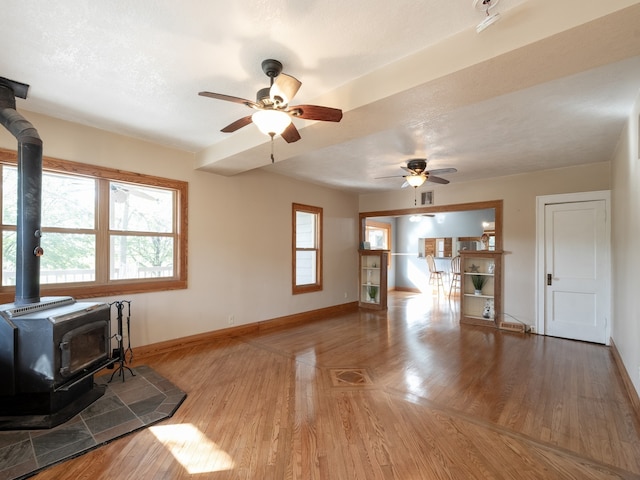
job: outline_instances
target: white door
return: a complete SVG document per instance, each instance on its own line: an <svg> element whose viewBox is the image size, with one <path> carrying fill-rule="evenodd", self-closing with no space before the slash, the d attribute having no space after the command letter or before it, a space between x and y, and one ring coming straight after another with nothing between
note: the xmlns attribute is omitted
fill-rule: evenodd
<svg viewBox="0 0 640 480"><path fill-rule="evenodd" d="M607 326L609 310L609 276L608 231L605 200L597 200L571 203L549 204L545 206L544 248L545 302L545 331L547 335L599 343L607 343Z"/></svg>

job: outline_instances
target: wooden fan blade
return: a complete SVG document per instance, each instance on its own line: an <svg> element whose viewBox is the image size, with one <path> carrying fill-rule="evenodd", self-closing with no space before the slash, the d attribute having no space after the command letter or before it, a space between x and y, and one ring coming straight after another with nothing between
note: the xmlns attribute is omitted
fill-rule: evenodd
<svg viewBox="0 0 640 480"><path fill-rule="evenodd" d="M373 179L395 178L398 178L403 177L401 178L407 177L404 175L391 175L393 176L388 176L376 177Z"/></svg>
<svg viewBox="0 0 640 480"><path fill-rule="evenodd" d="M301 82L289 75L281 73L276 77L274 82L270 89L270 99L277 105L286 105L291 101L301 86Z"/></svg>
<svg viewBox="0 0 640 480"><path fill-rule="evenodd" d="M250 100L228 95L215 93L211 92L204 91L198 93L198 95L211 98L242 104L255 109L261 109L260 105Z"/></svg>
<svg viewBox="0 0 640 480"><path fill-rule="evenodd" d="M328 107L312 105L297 105L289 109L288 113L296 117L308 120L313 120L339 122L342 118L342 110Z"/></svg>
<svg viewBox="0 0 640 480"><path fill-rule="evenodd" d="M288 127L282 132L281 137L288 143L292 143L297 141L300 140L301 136L300 136L299 132L293 123L290 123Z"/></svg>
<svg viewBox="0 0 640 480"><path fill-rule="evenodd" d="M439 169L430 170L427 172L431 175L432 174L440 175L441 174L454 173L458 172L456 168L443 168Z"/></svg>
<svg viewBox="0 0 640 480"><path fill-rule="evenodd" d="M236 131L241 128L251 123L252 123L252 116L250 115L245 117L238 119L222 129L221 132L227 133L231 133Z"/></svg>
<svg viewBox="0 0 640 480"><path fill-rule="evenodd" d="M447 184L451 182L450 181L446 179L440 177L429 175L428 174L427 181L427 182L443 184Z"/></svg>

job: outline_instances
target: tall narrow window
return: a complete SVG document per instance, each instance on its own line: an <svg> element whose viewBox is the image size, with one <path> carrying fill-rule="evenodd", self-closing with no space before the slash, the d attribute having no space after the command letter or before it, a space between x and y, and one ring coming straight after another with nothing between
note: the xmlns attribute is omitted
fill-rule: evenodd
<svg viewBox="0 0 640 480"><path fill-rule="evenodd" d="M303 293L322 290L322 208L293 203L293 256L293 264L292 273L293 283L292 287L293 294Z"/></svg>

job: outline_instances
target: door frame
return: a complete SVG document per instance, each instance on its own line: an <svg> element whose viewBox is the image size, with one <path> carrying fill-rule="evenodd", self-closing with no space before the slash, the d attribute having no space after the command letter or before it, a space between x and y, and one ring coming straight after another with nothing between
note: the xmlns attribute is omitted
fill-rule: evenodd
<svg viewBox="0 0 640 480"><path fill-rule="evenodd" d="M609 286L607 304L605 310L607 316L605 330L606 345L610 345L612 314L611 301L612 297L611 284L611 192L607 190L598 191L548 195L536 197L536 260L535 283L535 332L542 335L546 335L545 314L545 293L546 289L545 274L545 211L547 205L566 203L574 203L605 200L605 280Z"/></svg>

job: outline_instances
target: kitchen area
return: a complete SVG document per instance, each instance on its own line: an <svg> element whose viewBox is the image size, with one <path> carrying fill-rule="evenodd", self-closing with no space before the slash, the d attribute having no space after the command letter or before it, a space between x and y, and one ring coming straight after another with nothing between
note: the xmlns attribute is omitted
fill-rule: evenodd
<svg viewBox="0 0 640 480"><path fill-rule="evenodd" d="M388 290L413 291L426 291L430 289L429 280L429 272L426 260L426 255L433 255L437 269L444 272L447 293L452 258L465 250L495 250L495 208L474 210L446 212L439 213L367 218L367 222L377 225L388 224L390 233L387 248L390 252L390 263L388 273Z"/></svg>

